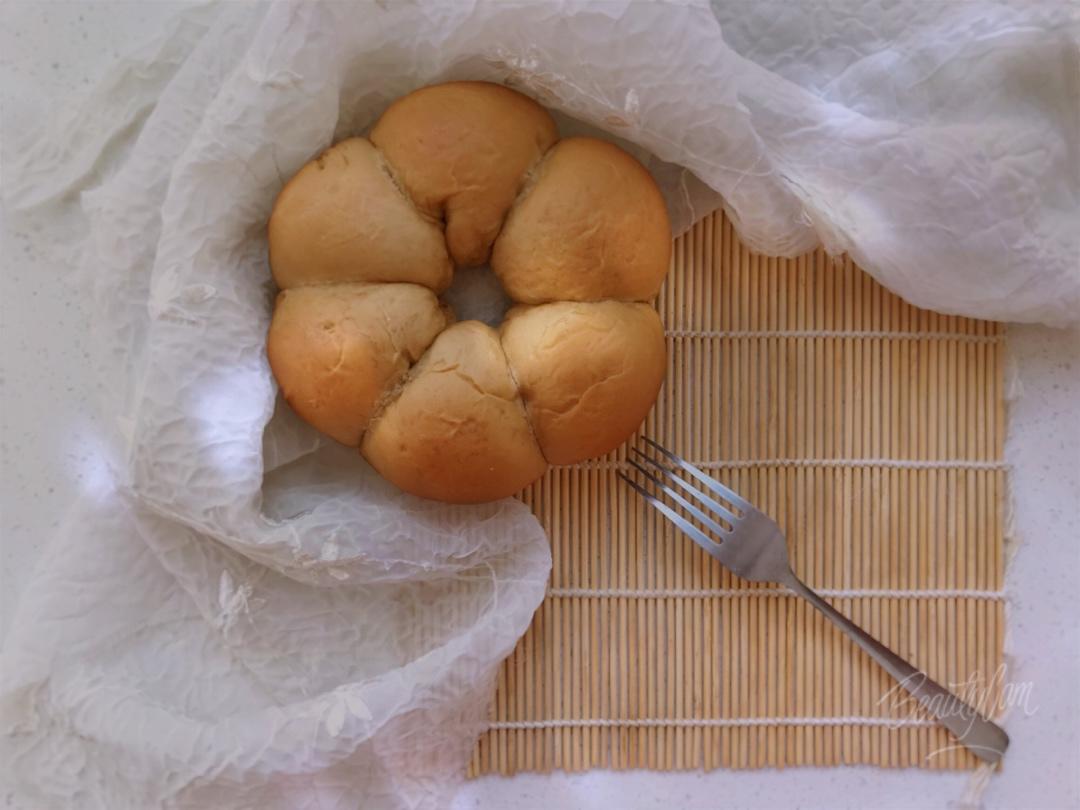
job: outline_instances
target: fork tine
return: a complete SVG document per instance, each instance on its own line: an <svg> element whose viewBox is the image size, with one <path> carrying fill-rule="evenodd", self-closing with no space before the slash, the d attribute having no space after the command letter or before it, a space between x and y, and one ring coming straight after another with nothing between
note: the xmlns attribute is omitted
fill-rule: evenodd
<svg viewBox="0 0 1080 810"><path fill-rule="evenodd" d="M631 460L627 461L631 465L679 504L704 523L709 529L722 537L726 537L730 531L719 524L660 480L639 464Z"/></svg>
<svg viewBox="0 0 1080 810"><path fill-rule="evenodd" d="M695 477L715 494L727 500L742 509L748 511L755 508L749 502L745 500L734 491L711 478L703 473L695 467L649 438L642 436L643 440L674 463Z"/></svg>
<svg viewBox="0 0 1080 810"><path fill-rule="evenodd" d="M733 527L738 520L737 516L723 505L699 491L683 479L673 473L666 467L636 448L631 448L631 451L639 456L648 463L659 470L670 480L689 493L697 500L713 510L730 523Z"/></svg>
<svg viewBox="0 0 1080 810"><path fill-rule="evenodd" d="M715 557L719 545L712 540L691 523L680 516L673 510L650 493L642 486L620 471L616 474L627 483L643 497L648 503L661 512L664 516L692 539L704 550L711 555Z"/></svg>

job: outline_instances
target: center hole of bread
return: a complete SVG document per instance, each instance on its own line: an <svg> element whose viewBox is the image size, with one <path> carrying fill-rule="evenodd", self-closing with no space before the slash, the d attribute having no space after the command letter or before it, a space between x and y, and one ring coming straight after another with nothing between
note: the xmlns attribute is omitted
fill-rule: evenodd
<svg viewBox="0 0 1080 810"><path fill-rule="evenodd" d="M478 320L496 328L501 323L507 310L513 305L503 288L501 283L489 266L485 265L477 268L455 269L452 283L443 295L444 300L450 305L459 321L470 320Z"/></svg>

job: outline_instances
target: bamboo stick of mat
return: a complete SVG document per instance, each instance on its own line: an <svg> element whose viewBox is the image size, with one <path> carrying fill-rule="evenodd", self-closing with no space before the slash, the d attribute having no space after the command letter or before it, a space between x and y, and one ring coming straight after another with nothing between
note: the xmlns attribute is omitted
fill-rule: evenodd
<svg viewBox="0 0 1080 810"><path fill-rule="evenodd" d="M789 260L759 256L741 244L729 220L717 211L676 240L671 273L656 304L668 330L669 376L642 430L736 488L777 520L786 533L795 570L865 628L943 682L990 686L1003 655L1004 613L1003 577L1004 415L1002 331L1000 325L918 310L882 288L847 258L833 259L820 250ZM802 601L770 587L739 582L642 503L614 475L626 452L622 448L603 460L551 470L521 496L547 528L553 550L552 588L523 639L501 669L491 722L469 766L469 775L597 768L708 769L854 764L970 769L977 761L897 694L888 676ZM999 696L975 692L992 709Z"/></svg>

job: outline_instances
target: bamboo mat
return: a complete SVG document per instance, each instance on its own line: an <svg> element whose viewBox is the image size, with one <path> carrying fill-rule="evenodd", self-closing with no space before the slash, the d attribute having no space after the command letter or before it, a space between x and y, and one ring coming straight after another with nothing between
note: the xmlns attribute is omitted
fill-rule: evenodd
<svg viewBox="0 0 1080 810"><path fill-rule="evenodd" d="M993 712L1004 634L1003 561L1004 425L1002 332L999 325L918 310L885 290L851 263L816 252L789 261L758 256L741 245L729 221L718 211L676 241L672 271L657 304L668 332L669 376L643 432L707 469L775 518L787 534L793 570L859 624L944 684L973 681ZM554 562L549 594L499 675L491 729L479 739L469 775L591 768L705 769L866 763L891 767L972 768L977 760L900 698L887 675L803 601L776 589L739 582L651 510L614 475L625 449L597 462L553 469L522 495L549 532Z"/></svg>

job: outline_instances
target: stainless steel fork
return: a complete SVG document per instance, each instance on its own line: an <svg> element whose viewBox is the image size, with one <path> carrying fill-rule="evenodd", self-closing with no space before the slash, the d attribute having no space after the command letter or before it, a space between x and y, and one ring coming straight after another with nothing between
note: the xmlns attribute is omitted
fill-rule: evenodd
<svg viewBox="0 0 1080 810"><path fill-rule="evenodd" d="M776 523L735 492L652 440L644 439L656 454L632 450L645 464L629 461L640 475L696 519L714 538L666 504L641 484L621 472L620 476L655 508L734 574L749 581L780 583L809 601L895 678L912 696L965 746L985 762L994 763L1001 759L1010 741L1004 730L864 631L835 609L800 580L790 568L785 538ZM703 510L682 496L677 489L689 495L709 512ZM678 471L686 472L692 480L683 477Z"/></svg>

